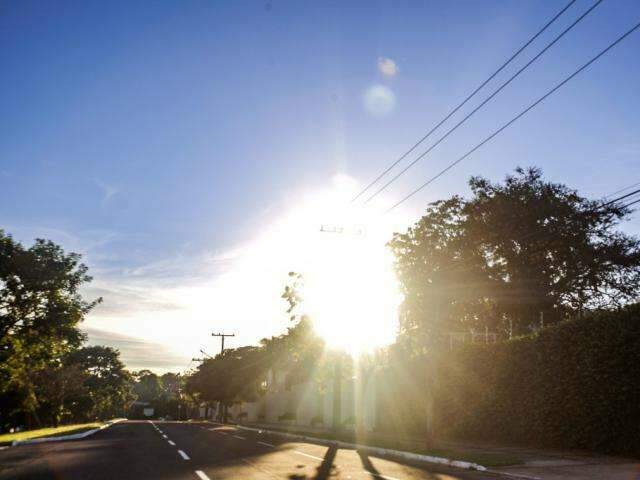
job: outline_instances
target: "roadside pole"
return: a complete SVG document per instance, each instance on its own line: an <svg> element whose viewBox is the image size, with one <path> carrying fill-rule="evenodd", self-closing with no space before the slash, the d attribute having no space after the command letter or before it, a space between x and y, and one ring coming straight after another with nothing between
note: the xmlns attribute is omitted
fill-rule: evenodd
<svg viewBox="0 0 640 480"><path fill-rule="evenodd" d="M214 337L220 337L221 339L221 352L220 350L221 357L224 352L225 338L228 337L235 337L235 332L234 334L216 333L212 333L213 338ZM222 423L226 423L227 421L228 412L227 409L227 405L222 405Z"/></svg>
<svg viewBox="0 0 640 480"><path fill-rule="evenodd" d="M342 356L338 353L336 358L336 362L334 366L333 402L333 410L332 427L333 431L337 433L340 429L341 425L341 406L342 396L341 392L342 376Z"/></svg>

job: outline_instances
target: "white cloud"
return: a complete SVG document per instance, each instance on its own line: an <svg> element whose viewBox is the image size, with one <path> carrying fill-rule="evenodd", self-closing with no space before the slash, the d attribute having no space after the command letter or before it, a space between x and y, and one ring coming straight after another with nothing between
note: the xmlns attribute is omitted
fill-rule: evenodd
<svg viewBox="0 0 640 480"><path fill-rule="evenodd" d="M397 74L399 70L397 65L395 61L389 58L383 57L379 57L377 62L378 70L384 75L388 77L393 77Z"/></svg>

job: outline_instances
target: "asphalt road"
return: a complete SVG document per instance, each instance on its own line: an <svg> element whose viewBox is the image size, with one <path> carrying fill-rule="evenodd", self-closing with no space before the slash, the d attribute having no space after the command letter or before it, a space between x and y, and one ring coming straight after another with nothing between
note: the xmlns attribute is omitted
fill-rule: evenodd
<svg viewBox="0 0 640 480"><path fill-rule="evenodd" d="M162 480L267 479L302 480L313 479L351 479L355 480L378 479L387 480L416 479L429 480L490 479L504 478L490 474L437 467L419 467L364 455L356 451L329 447L311 443L286 441L280 437L240 430L227 426L218 426L202 423L128 421L120 423L81 440L18 446L0 451L0 479L59 480L73 479L92 480L138 480L147 479Z"/></svg>

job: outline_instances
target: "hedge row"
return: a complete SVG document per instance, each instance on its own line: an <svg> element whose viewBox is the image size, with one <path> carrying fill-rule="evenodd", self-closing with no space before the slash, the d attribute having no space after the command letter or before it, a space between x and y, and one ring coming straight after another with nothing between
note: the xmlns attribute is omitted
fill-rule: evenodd
<svg viewBox="0 0 640 480"><path fill-rule="evenodd" d="M494 441L567 448L580 448L613 453L640 454L640 305L636 304L615 312L603 312L548 328L535 335L520 338L504 343L486 346L472 345L451 352L441 359L436 390L436 420L439 434L460 439Z"/></svg>

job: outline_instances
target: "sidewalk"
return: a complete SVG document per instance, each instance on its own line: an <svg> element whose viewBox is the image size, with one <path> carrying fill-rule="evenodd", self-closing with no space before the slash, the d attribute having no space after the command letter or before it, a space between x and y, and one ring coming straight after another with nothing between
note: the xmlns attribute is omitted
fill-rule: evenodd
<svg viewBox="0 0 640 480"><path fill-rule="evenodd" d="M335 439L373 446L389 448L473 462L487 467L492 471L501 473L508 477L535 480L585 479L602 480L640 480L640 459L635 459L593 454L585 451L541 449L522 447L509 447L498 445L438 441L435 448L427 450L419 439L408 437L401 438L385 434L370 432L363 438L357 438L353 432L343 431L336 435L323 428L307 426L260 423L241 423L246 426L297 433L328 439Z"/></svg>
<svg viewBox="0 0 640 480"><path fill-rule="evenodd" d="M443 446L460 451L475 452L489 452L502 453L520 458L521 464L493 468L494 471L516 476L522 478L552 480L566 479L621 480L640 480L640 459L635 459L595 454L588 452L573 450L536 449L523 447L510 447L491 445L477 445L443 442Z"/></svg>

